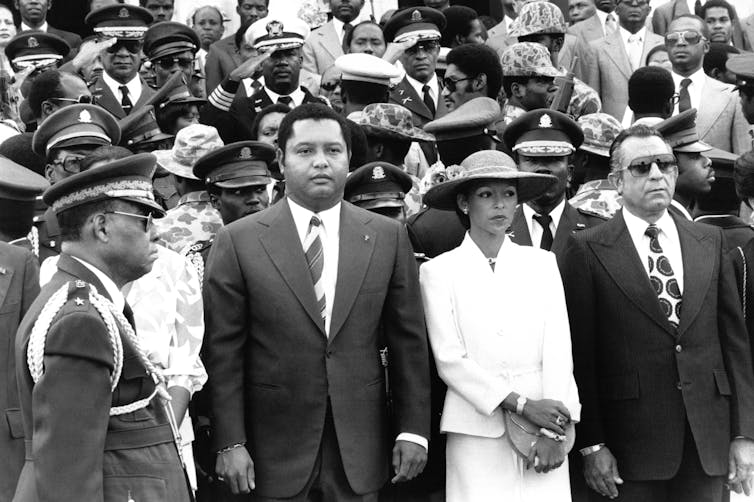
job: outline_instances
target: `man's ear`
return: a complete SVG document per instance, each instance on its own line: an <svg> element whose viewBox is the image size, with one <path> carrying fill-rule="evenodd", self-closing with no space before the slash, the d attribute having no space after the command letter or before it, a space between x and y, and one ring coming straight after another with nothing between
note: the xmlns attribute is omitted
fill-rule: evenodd
<svg viewBox="0 0 754 502"><path fill-rule="evenodd" d="M220 203L217 195L213 193L209 193L209 199L211 204L214 209L219 210Z"/></svg>
<svg viewBox="0 0 754 502"><path fill-rule="evenodd" d="M471 81L472 85L472 90L477 91L481 90L487 86L487 76L485 73L481 73L475 78Z"/></svg>
<svg viewBox="0 0 754 502"><path fill-rule="evenodd" d="M281 148L277 148L276 153L276 160L278 164L280 172L284 175L284 169L285 171L284 162L284 153Z"/></svg>
<svg viewBox="0 0 754 502"><path fill-rule="evenodd" d="M82 229L82 233L90 232L92 237L103 243L106 243L110 241L109 231L107 223L107 219L104 213L96 213L91 218L91 224L85 223Z"/></svg>

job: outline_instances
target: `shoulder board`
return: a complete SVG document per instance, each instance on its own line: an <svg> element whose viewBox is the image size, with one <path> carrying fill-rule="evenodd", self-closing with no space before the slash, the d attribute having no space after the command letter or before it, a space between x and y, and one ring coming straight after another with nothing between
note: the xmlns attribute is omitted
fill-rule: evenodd
<svg viewBox="0 0 754 502"><path fill-rule="evenodd" d="M74 307L83 310L89 308L89 297L92 290L96 290L92 285L82 280L77 280L68 282L68 288L67 303L72 303Z"/></svg>
<svg viewBox="0 0 754 502"><path fill-rule="evenodd" d="M589 218L596 218L601 220L606 221L610 219L606 214L584 208L578 207L580 208L576 208L579 213Z"/></svg>

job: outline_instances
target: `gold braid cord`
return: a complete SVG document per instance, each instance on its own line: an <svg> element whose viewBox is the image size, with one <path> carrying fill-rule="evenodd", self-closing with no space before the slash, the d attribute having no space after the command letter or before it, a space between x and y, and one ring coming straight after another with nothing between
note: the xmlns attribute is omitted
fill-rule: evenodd
<svg viewBox="0 0 754 502"><path fill-rule="evenodd" d="M120 379L123 363L123 348L119 328L125 336L126 342L130 344L147 370L157 382L164 380L159 371L147 357L133 328L121 312L117 310L111 301L99 294L94 286L89 283L89 301L97 311L106 326L114 355L114 369L111 376L111 390L115 389ZM32 329L27 350L27 363L34 383L38 382L44 372L44 350L46 338L52 321L68 300L68 292L70 283L64 285L52 295L43 308ZM111 416L121 415L145 408L157 393L157 386L151 395L145 398L123 406L112 407L110 411Z"/></svg>

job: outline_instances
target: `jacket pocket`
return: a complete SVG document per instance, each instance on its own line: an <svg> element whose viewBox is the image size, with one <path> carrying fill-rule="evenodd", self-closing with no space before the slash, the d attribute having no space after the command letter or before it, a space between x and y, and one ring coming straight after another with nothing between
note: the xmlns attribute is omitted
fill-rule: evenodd
<svg viewBox="0 0 754 502"><path fill-rule="evenodd" d="M719 394L723 396L730 396L731 394L730 386L728 378L726 372L723 370L712 370Z"/></svg>
<svg viewBox="0 0 754 502"><path fill-rule="evenodd" d="M599 385L600 391L600 398L608 400L621 400L638 399L640 395L640 388L638 374L632 374L606 377L601 380Z"/></svg>
<svg viewBox="0 0 754 502"><path fill-rule="evenodd" d="M103 479L104 500L116 500L121 501L132 500L140 502L143 501L164 501L168 499L165 480L160 478L134 475L132 476L105 476Z"/></svg>
<svg viewBox="0 0 754 502"><path fill-rule="evenodd" d="M11 438L16 439L23 438L24 434L22 416L21 410L17 408L6 409L6 418L8 425L10 436Z"/></svg>

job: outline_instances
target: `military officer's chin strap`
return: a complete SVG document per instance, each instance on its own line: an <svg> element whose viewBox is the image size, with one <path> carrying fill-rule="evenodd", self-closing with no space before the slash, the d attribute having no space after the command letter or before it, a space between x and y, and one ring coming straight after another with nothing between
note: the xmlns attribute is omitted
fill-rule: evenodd
<svg viewBox="0 0 754 502"><path fill-rule="evenodd" d="M105 297L99 294L93 285L87 284L89 288L89 301L96 309L106 326L114 355L114 367L111 377L111 391L117 387L121 374L123 363L123 349L120 331L125 335L126 342L130 344L147 370L157 382L155 389L148 397L126 405L110 407L110 416L123 415L146 407L162 387L160 383L164 381L164 377L149 359L142 348L139 340L131 325L122 313ZM27 361L33 382L37 383L44 373L44 349L46 339L51 323L68 299L71 283L67 283L52 295L43 308L31 331L27 352Z"/></svg>

